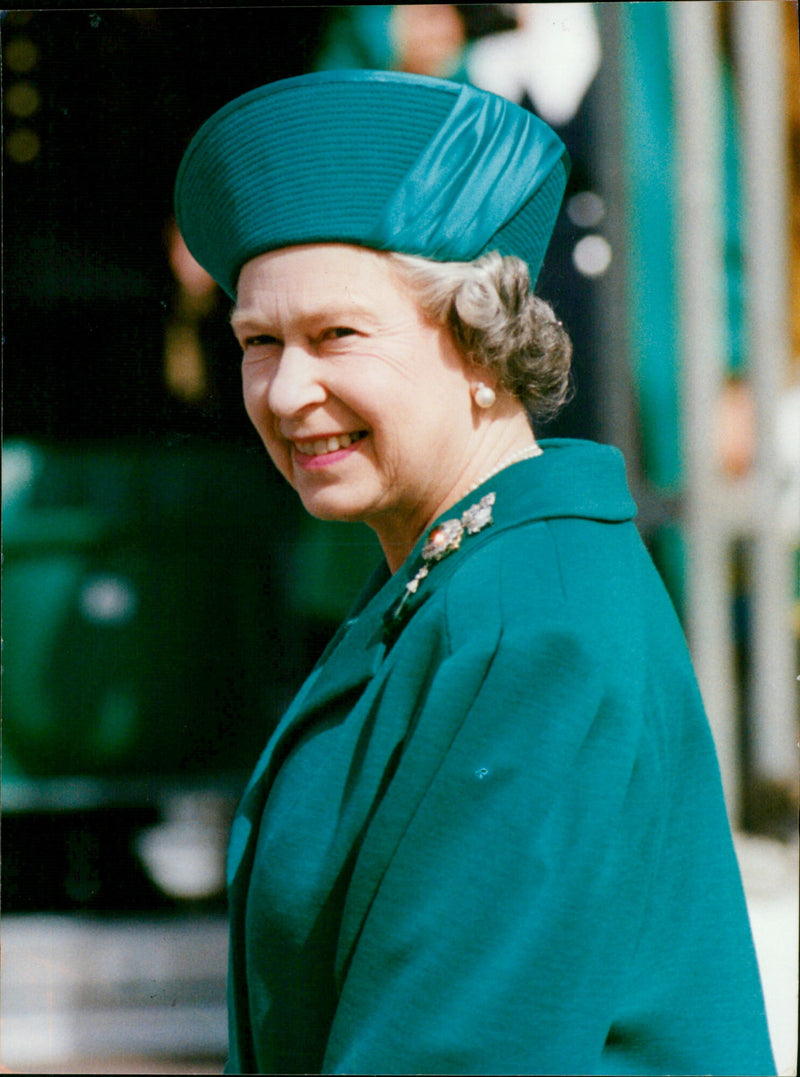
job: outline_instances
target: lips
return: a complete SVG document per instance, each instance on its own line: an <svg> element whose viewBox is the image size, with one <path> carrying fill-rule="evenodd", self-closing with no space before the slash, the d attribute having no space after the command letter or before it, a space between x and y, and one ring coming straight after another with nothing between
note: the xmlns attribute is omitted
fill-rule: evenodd
<svg viewBox="0 0 800 1077"><path fill-rule="evenodd" d="M346 449L352 444L366 436L366 430L338 435L334 435L309 441L295 441L294 444L297 451L305 456L318 456Z"/></svg>

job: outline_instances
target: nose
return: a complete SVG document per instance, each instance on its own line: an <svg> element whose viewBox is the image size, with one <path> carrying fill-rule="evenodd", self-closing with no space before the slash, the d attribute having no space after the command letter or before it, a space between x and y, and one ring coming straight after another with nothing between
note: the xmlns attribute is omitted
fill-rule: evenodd
<svg viewBox="0 0 800 1077"><path fill-rule="evenodd" d="M323 403L328 395L321 380L320 361L303 347L298 345L285 345L270 379L267 391L267 403L272 414L279 418L293 418L311 406Z"/></svg>

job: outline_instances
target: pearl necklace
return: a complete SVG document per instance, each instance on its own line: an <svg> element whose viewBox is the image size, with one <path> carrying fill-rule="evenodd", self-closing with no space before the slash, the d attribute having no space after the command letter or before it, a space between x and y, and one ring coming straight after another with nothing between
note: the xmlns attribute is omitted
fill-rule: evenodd
<svg viewBox="0 0 800 1077"><path fill-rule="evenodd" d="M484 475L476 482L471 486L464 496L467 496L501 471L507 467L526 458L541 455L542 449L538 444L534 444L507 456L503 458L497 466Z"/></svg>

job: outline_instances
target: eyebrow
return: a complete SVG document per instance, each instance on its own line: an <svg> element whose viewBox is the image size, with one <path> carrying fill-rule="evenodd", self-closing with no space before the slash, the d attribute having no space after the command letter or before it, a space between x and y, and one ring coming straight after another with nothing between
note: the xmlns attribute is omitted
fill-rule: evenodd
<svg viewBox="0 0 800 1077"><path fill-rule="evenodd" d="M242 331L251 328L261 328L262 322L249 316L245 313L234 308L229 317L229 324L234 331Z"/></svg>

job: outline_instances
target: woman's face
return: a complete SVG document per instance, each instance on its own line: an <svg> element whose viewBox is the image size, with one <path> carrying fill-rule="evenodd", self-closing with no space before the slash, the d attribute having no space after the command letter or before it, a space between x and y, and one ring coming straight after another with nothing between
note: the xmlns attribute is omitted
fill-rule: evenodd
<svg viewBox="0 0 800 1077"><path fill-rule="evenodd" d="M349 245L322 244L286 248L251 259L241 271L232 325L243 352L242 376L246 409L276 466L297 491L310 514L325 519L367 522L376 530L391 563L402 559L428 524L463 493L478 435L467 369L448 331L428 322L384 255Z"/></svg>

